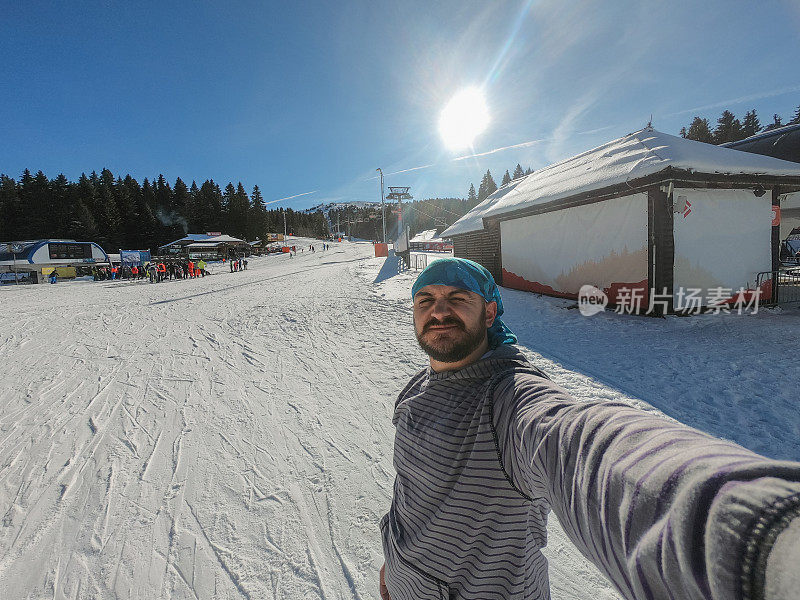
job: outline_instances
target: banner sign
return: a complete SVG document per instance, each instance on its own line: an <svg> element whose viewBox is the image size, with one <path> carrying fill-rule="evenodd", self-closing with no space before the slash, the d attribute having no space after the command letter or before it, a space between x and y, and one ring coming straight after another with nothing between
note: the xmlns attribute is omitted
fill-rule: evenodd
<svg viewBox="0 0 800 600"><path fill-rule="evenodd" d="M122 265L127 266L131 266L136 265L140 267L151 260L151 254L149 251L131 250L120 250L120 260Z"/></svg>

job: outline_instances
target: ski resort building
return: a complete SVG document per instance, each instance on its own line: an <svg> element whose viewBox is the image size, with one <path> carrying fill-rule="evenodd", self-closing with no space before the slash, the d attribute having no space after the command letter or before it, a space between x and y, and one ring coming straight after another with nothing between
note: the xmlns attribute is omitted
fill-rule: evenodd
<svg viewBox="0 0 800 600"><path fill-rule="evenodd" d="M603 291L614 306L633 293L639 295L645 308L658 293L659 312L684 311L687 292L707 306L743 297L739 290L760 290L761 299L772 296L772 273L779 270L779 229L781 200L789 193L800 190L800 164L701 143L665 134L648 127L513 181L499 189L440 235L453 238L455 256L469 258L485 266L504 287L575 299L585 284Z"/></svg>
<svg viewBox="0 0 800 600"><path fill-rule="evenodd" d="M722 146L742 151L749 152L800 163L800 124L793 124L763 132L739 141L722 144ZM800 192L789 194L781 198L781 211L780 240L786 240L793 230L800 227Z"/></svg>
<svg viewBox="0 0 800 600"><path fill-rule="evenodd" d="M0 243L0 280L24 279L35 283L42 280L43 269L47 275L55 268L61 277L74 277L88 271L95 264L110 265L109 256L97 243L62 239L41 240Z"/></svg>
<svg viewBox="0 0 800 600"><path fill-rule="evenodd" d="M431 229L416 234L409 242L411 252L420 251L424 252L429 251L436 251L443 252L452 250L452 244L450 240L443 238L438 234L436 229Z"/></svg>
<svg viewBox="0 0 800 600"><path fill-rule="evenodd" d="M219 233L208 233L206 234L188 234L184 237L159 247L159 253L164 254L170 254L183 255L193 259L217 260L232 255L250 254L251 248L247 241Z"/></svg>
<svg viewBox="0 0 800 600"><path fill-rule="evenodd" d="M800 163L800 124L794 124L768 130L738 141L721 144L720 146L795 162Z"/></svg>

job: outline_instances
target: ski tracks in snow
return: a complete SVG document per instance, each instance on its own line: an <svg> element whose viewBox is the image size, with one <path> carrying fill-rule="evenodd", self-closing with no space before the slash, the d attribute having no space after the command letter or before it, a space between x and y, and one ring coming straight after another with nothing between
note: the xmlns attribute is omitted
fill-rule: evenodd
<svg viewBox="0 0 800 600"><path fill-rule="evenodd" d="M396 345L393 322L408 316L399 306L377 302L369 282L355 272L371 245L343 244L326 252L254 259L248 272L154 285L134 283L77 283L13 290L18 310L3 317L0 353L7 385L0 393L0 597L107 598L376 598L376 573L382 561L377 522L388 506L391 489L391 411L394 395L412 370L409 364L397 369Z"/></svg>

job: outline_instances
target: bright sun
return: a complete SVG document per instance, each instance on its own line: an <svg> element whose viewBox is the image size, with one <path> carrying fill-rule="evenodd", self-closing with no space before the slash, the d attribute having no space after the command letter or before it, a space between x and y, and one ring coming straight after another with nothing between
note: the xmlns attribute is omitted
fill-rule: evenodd
<svg viewBox="0 0 800 600"><path fill-rule="evenodd" d="M439 121L439 132L446 146L453 151L471 147L475 138L485 130L490 120L487 104L481 90L472 86L460 91L450 100L441 113Z"/></svg>

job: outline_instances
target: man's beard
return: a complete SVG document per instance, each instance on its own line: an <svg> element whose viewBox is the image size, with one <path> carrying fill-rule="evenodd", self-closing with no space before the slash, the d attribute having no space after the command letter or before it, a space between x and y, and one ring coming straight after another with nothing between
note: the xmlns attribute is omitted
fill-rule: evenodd
<svg viewBox="0 0 800 600"><path fill-rule="evenodd" d="M481 312L481 317L476 326L471 329L461 320L451 316L442 320L430 319L425 325L420 334L415 327L415 332L418 343L425 353L436 361L446 363L456 363L466 358L481 345L487 336L485 306ZM432 337L429 334L427 343L423 338L428 332L428 328L433 325L455 325L461 335L449 339L444 336L453 336L454 331L450 330L443 335L434 333Z"/></svg>

